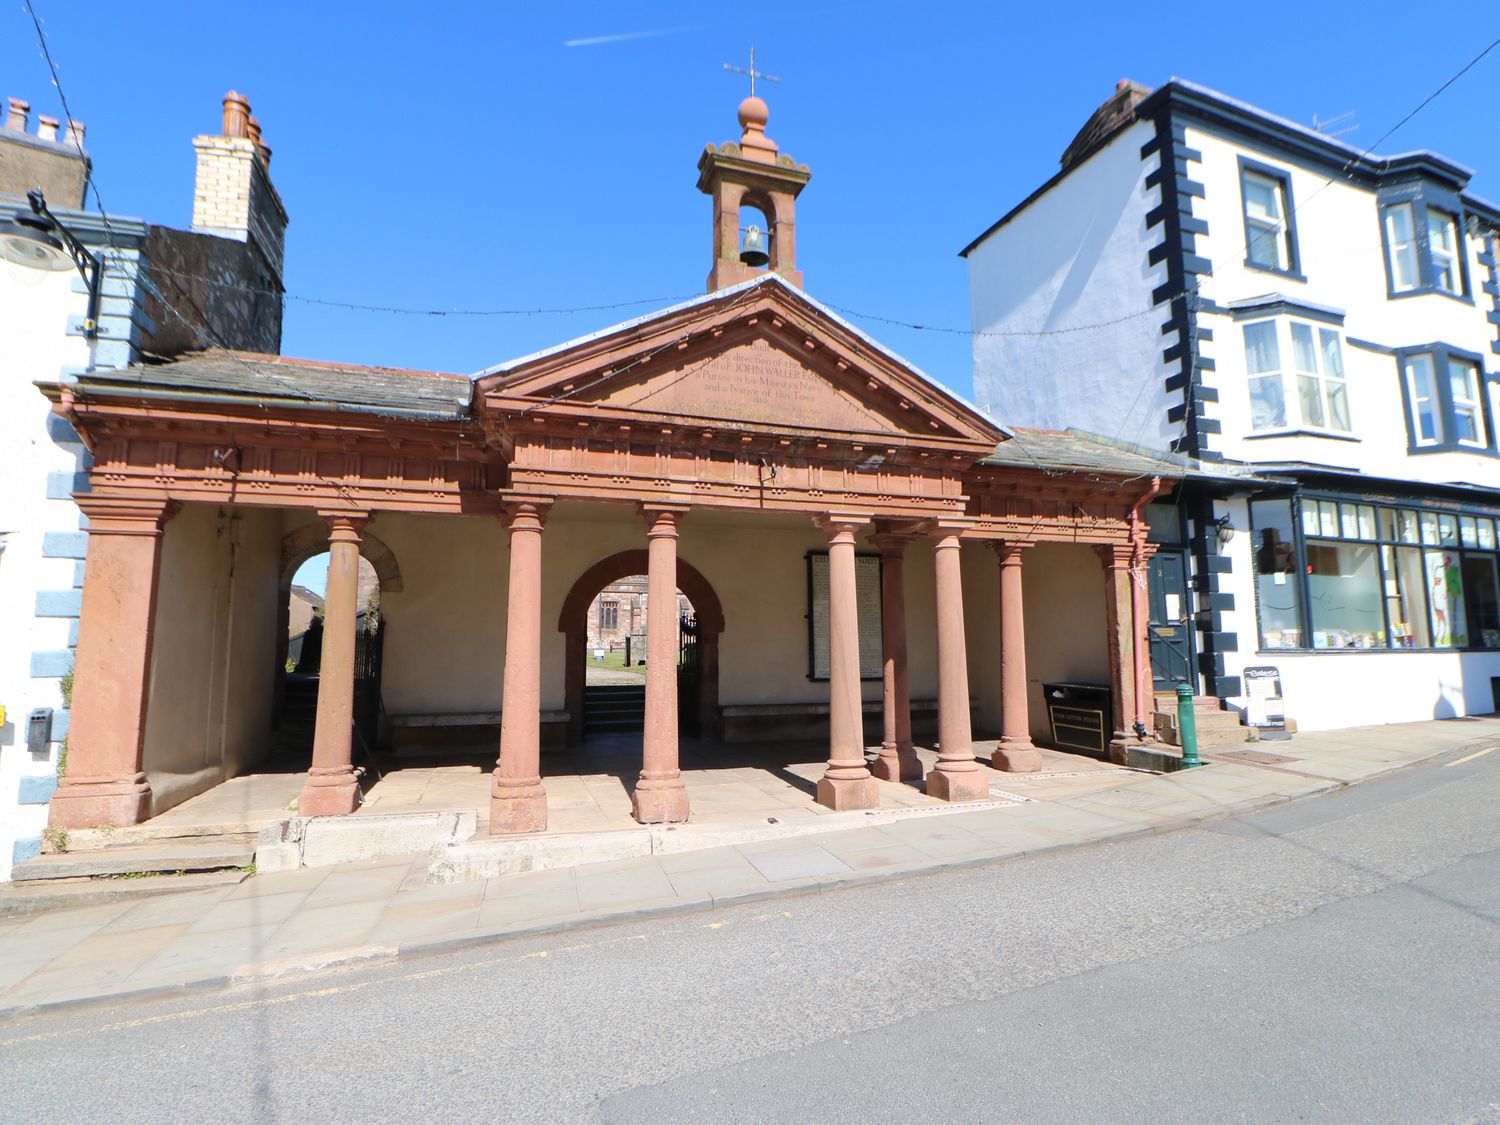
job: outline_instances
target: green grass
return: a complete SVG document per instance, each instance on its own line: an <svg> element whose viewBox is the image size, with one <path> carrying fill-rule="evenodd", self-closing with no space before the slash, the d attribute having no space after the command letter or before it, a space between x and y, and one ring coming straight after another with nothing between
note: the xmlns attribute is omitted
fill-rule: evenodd
<svg viewBox="0 0 1500 1125"><path fill-rule="evenodd" d="M626 669L624 652L622 651L606 653L603 660L595 660L592 653L588 653L586 666L590 667L620 670ZM644 673L644 665L633 665L628 670ZM639 659L633 651L631 657Z"/></svg>

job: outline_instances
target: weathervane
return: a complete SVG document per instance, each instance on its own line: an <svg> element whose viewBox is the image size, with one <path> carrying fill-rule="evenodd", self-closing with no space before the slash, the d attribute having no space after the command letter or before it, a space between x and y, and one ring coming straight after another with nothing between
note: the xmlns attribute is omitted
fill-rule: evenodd
<svg viewBox="0 0 1500 1125"><path fill-rule="evenodd" d="M780 78L756 70L755 63L755 49L753 45L750 49L750 64L748 69L742 68L729 64L724 64L724 70L750 76L750 95L755 97L755 82L758 77L766 81L780 83Z"/></svg>

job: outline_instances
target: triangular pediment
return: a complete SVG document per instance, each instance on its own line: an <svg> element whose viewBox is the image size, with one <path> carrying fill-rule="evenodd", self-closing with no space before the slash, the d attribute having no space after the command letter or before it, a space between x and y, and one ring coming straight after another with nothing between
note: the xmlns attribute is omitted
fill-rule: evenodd
<svg viewBox="0 0 1500 1125"><path fill-rule="evenodd" d="M1003 432L942 387L779 278L768 276L482 373L478 389L492 409L500 412L591 413L608 418L640 418L670 424L740 426L843 438L900 438L904 444L923 442L994 447Z"/></svg>

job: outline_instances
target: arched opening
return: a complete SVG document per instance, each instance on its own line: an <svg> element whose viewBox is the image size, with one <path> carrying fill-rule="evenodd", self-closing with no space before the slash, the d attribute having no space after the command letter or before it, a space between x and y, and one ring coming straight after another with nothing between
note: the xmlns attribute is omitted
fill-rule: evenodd
<svg viewBox="0 0 1500 1125"><path fill-rule="evenodd" d="M618 674L620 688L644 693L643 667L635 661L644 659L644 625L646 550L635 550L616 553L594 565L577 580L563 604L557 627L566 636L565 695L570 744L580 743L589 731L589 704L591 673L595 690L594 720L599 720L599 700L608 693L596 691ZM679 559L677 574L678 613L680 635L678 648L679 726L685 735L716 739L720 735L719 712L718 643L725 624L721 604L711 585L691 564ZM634 622L643 627L629 643L629 665L626 661L626 641L620 630L634 628ZM613 602L612 617L605 617L605 605ZM624 678L638 678L639 688ZM610 623L612 628L600 629L601 622Z"/></svg>
<svg viewBox="0 0 1500 1125"><path fill-rule="evenodd" d="M639 573L609 583L593 598L586 615L583 708L583 737L636 732L643 730L647 665L648 599L647 576ZM686 593L676 590L673 647L678 691L679 730L684 736L696 737L700 729L697 624L695 611Z"/></svg>
<svg viewBox="0 0 1500 1125"><path fill-rule="evenodd" d="M771 211L759 201L747 198L740 206L738 214L739 236L739 258L742 263L753 268L764 268L769 265L773 258L774 225L771 220Z"/></svg>
<svg viewBox="0 0 1500 1125"><path fill-rule="evenodd" d="M329 561L327 526L321 522L300 527L283 539L278 597L277 655L273 723L275 737L271 767L296 771L308 768L315 727L323 621L323 596ZM386 629L381 609L383 599L402 590L402 578L394 556L384 543L367 532L362 535L356 600L355 755L373 754L382 737L380 684Z"/></svg>

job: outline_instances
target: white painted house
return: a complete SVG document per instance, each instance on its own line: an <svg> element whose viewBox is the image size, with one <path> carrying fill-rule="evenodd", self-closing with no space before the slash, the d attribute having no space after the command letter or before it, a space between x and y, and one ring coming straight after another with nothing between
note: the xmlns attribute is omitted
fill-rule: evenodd
<svg viewBox="0 0 1500 1125"><path fill-rule="evenodd" d="M1254 469L1257 485L1232 492L1189 486L1151 508L1152 535L1160 545L1151 573L1153 656L1160 688L1182 679L1238 709L1247 666L1279 670L1288 712L1304 730L1488 713L1500 704L1500 389L1496 247L1500 208L1467 191L1472 171L1430 151L1378 157L1203 87L1175 79L1154 90L1123 81L1068 147L1060 171L965 249L970 271L976 398L999 417L1040 427L1077 426L1115 439Z"/></svg>
<svg viewBox="0 0 1500 1125"><path fill-rule="evenodd" d="M71 494L87 485L88 451L34 384L212 345L275 353L280 345L282 236L287 219L268 177L268 152L257 136L230 134L230 99L226 99L226 135L196 138L199 157L192 232L87 208L91 162L83 146L83 125L41 116L33 129L29 104L13 97L0 132L0 709L0 880L8 879L12 865L36 854L64 757L68 719L65 681L72 664L84 577L87 534ZM41 230L27 193L39 189L52 217L103 266L99 306L92 311L88 284L56 229ZM249 107L233 94L235 122Z"/></svg>

